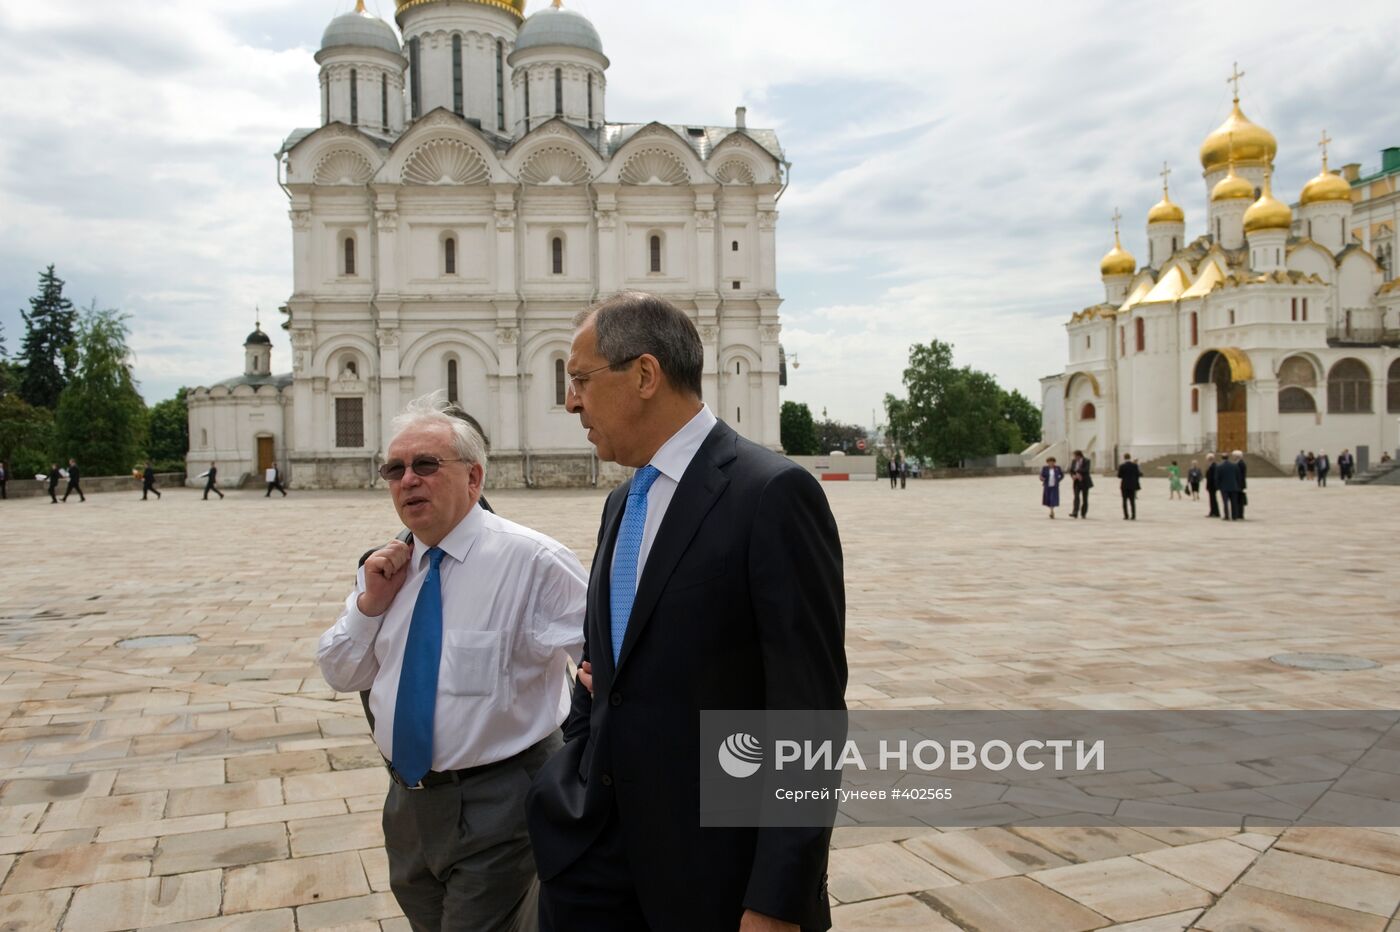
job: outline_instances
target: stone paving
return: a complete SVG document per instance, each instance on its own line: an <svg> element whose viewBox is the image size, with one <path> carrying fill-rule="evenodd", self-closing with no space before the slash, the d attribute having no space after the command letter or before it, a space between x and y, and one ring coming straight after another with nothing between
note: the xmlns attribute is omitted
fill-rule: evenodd
<svg viewBox="0 0 1400 932"><path fill-rule="evenodd" d="M248 491L205 503L194 490L170 490L159 503L118 492L56 506L42 500L0 502L0 554L6 567L0 618L0 929L407 930L389 891L378 817L387 781L354 698L331 693L312 662L317 636L335 618L359 554L398 529L385 493L294 493L284 501ZM1255 481L1248 522L1204 521L1204 504L1168 501L1165 481L1148 480L1136 523L1122 521L1112 481L1100 479L1089 521L1047 520L1034 477L915 482L899 493L884 483L828 485L846 549L852 708L1395 708L1400 695L1395 527L1400 488L1315 488L1292 480ZM1046 810L1032 824L951 831L865 828L837 830L830 883L837 929L1123 930L1400 930L1400 829L1070 829ZM591 559L602 492L493 492L501 512L546 531ZM1358 672L1316 673L1270 664L1271 654L1313 651L1359 654L1383 665ZM129 649L122 638L193 634L196 643Z"/></svg>

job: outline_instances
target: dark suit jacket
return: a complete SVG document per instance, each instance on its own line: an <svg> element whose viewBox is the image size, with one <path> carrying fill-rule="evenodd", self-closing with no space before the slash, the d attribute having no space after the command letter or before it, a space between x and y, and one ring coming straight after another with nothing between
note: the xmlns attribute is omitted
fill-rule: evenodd
<svg viewBox="0 0 1400 932"><path fill-rule="evenodd" d="M1125 461L1118 467L1118 476L1120 480L1120 488L1123 493L1134 493L1140 490L1141 469L1138 465L1130 461Z"/></svg>
<svg viewBox="0 0 1400 932"><path fill-rule="evenodd" d="M633 878L650 927L660 931L736 929L746 907L815 930L831 925L825 880L830 829L699 828L699 714L706 709L844 709L845 684L843 563L837 528L820 483L788 459L745 440L721 421L704 440L675 491L643 569L617 669L611 651L609 585L612 554L631 482L613 491L606 502L589 584L584 656L593 663L594 695L577 685L564 731L566 744L537 775L527 802L528 823L540 877L547 882L584 854L616 807Z"/></svg>
<svg viewBox="0 0 1400 932"><path fill-rule="evenodd" d="M80 480L80 474L79 467L75 464L68 466L68 481L71 483L78 483Z"/></svg>
<svg viewBox="0 0 1400 932"><path fill-rule="evenodd" d="M1093 483L1090 459L1086 457L1079 460L1077 465L1072 459L1070 466L1070 472L1074 487L1081 489L1088 489L1093 487Z"/></svg>
<svg viewBox="0 0 1400 932"><path fill-rule="evenodd" d="M1243 478L1242 463L1238 464L1228 461L1218 464L1216 480L1218 490L1227 493L1237 492L1243 490Z"/></svg>
<svg viewBox="0 0 1400 932"><path fill-rule="evenodd" d="M156 473L152 467L146 467L143 472L143 482L147 484L153 484L156 477Z"/></svg>
<svg viewBox="0 0 1400 932"><path fill-rule="evenodd" d="M1205 470L1205 481L1208 492L1213 492L1218 490L1218 481L1219 463L1211 462Z"/></svg>

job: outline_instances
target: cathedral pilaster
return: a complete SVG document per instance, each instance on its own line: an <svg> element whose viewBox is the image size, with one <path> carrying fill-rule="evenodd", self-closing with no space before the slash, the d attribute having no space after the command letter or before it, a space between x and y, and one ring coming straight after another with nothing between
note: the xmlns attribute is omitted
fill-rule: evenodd
<svg viewBox="0 0 1400 932"><path fill-rule="evenodd" d="M498 366L496 409L498 413L499 423L495 425L494 450L504 452L515 452L521 449L520 415L523 387L518 367L519 330L513 323L509 325L498 325L495 330L495 344Z"/></svg>
<svg viewBox="0 0 1400 932"><path fill-rule="evenodd" d="M594 216L597 233L598 251L598 293L600 297L611 295L619 290L620 275L617 245L617 205L615 185L598 185Z"/></svg>

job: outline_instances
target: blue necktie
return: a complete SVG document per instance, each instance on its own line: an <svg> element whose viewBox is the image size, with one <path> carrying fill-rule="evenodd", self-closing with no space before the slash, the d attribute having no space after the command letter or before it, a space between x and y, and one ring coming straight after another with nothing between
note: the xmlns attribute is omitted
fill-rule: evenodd
<svg viewBox="0 0 1400 932"><path fill-rule="evenodd" d="M610 608L612 651L615 667L618 662L636 593L640 550L646 523L647 497L650 487L661 474L654 466L647 465L634 474L629 491L612 561L610 583Z"/></svg>
<svg viewBox="0 0 1400 932"><path fill-rule="evenodd" d="M442 602L440 580L440 564L446 552L436 547L428 551L430 565L413 610L397 691L392 740L394 770L410 786L416 785L431 768L435 710L442 643Z"/></svg>

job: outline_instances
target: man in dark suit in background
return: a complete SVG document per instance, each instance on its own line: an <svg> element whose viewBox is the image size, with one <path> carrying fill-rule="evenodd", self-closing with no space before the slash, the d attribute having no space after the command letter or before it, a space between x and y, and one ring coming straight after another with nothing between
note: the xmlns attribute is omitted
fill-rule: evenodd
<svg viewBox="0 0 1400 932"><path fill-rule="evenodd" d="M66 488L62 500L66 502L70 494L76 492L80 497L80 501L85 502L85 495L80 486L80 471L76 459L70 458L68 466L68 479Z"/></svg>
<svg viewBox="0 0 1400 932"><path fill-rule="evenodd" d="M1072 518L1087 518L1087 513L1089 501L1089 491L1093 486L1091 462L1081 451L1075 450L1069 468L1069 472L1072 480L1073 494Z"/></svg>
<svg viewBox="0 0 1400 932"><path fill-rule="evenodd" d="M1136 520L1136 495L1140 489L1141 471L1139 465L1132 460L1131 454L1124 454L1124 458L1118 469L1124 519L1129 520L1131 511L1131 520Z"/></svg>
<svg viewBox="0 0 1400 932"><path fill-rule="evenodd" d="M1222 513L1221 517L1225 520L1231 520L1237 517L1238 507L1238 498L1241 486L1242 475L1238 464L1233 456L1222 456L1222 460L1217 469L1217 482L1221 497Z"/></svg>
<svg viewBox="0 0 1400 932"><path fill-rule="evenodd" d="M846 679L842 553L837 528L820 484L792 461L741 438L701 402L702 344L692 320L668 302L646 294L620 294L578 316L569 362L568 410L577 413L601 459L638 469L606 502L589 583L584 666L564 728L565 746L536 777L528 805L529 825L541 881L541 928L547 932L824 930L831 926L825 875L831 828L701 828L699 824L699 712L706 709L843 709Z"/></svg>
<svg viewBox="0 0 1400 932"><path fill-rule="evenodd" d="M1219 503L1217 497L1220 465L1216 461L1216 455L1212 453L1207 453L1207 467L1205 471L1205 479L1210 508L1207 517L1220 517Z"/></svg>
<svg viewBox="0 0 1400 932"><path fill-rule="evenodd" d="M143 491L142 500L147 500L149 493L154 493L159 500L161 497L161 492L155 487L156 475L152 462L148 460L143 471Z"/></svg>

